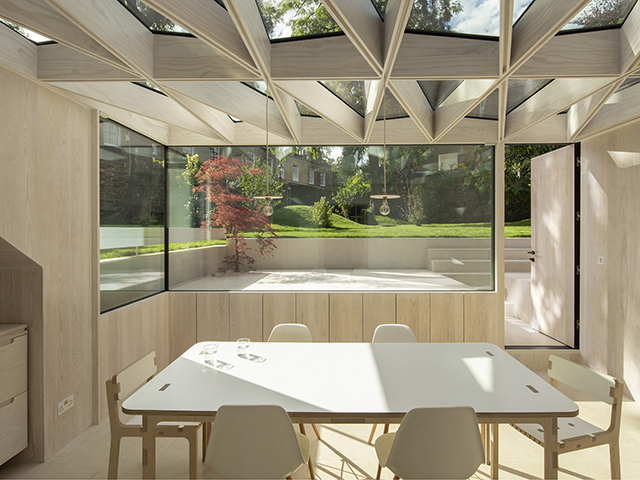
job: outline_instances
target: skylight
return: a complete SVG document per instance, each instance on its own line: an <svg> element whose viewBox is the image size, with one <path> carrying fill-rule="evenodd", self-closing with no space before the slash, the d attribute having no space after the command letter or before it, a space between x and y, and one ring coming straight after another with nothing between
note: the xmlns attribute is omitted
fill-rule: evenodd
<svg viewBox="0 0 640 480"><path fill-rule="evenodd" d="M384 118L390 119L397 118L401 118L408 117L408 115L402 106L391 92L387 88L385 95L384 100L378 112L376 119L381 120Z"/></svg>
<svg viewBox="0 0 640 480"><path fill-rule="evenodd" d="M440 105L462 82L462 80L443 80L437 81L419 81L418 83L426 97L433 110L436 110Z"/></svg>
<svg viewBox="0 0 640 480"><path fill-rule="evenodd" d="M5 25L24 37L28 39L37 44L51 42L52 40L37 33L22 27L18 25L8 21L0 18L0 22L4 23Z"/></svg>
<svg viewBox="0 0 640 480"><path fill-rule="evenodd" d="M141 22L150 30L153 32L164 33L172 32L177 33L189 33L188 31L154 10L140 0L117 0L125 7Z"/></svg>
<svg viewBox="0 0 640 480"><path fill-rule="evenodd" d="M406 29L424 32L447 32L491 36L498 36L500 24L500 0L465 0L437 1L415 0Z"/></svg>
<svg viewBox="0 0 640 480"><path fill-rule="evenodd" d="M527 9L535 0L514 0L513 21L514 25L517 22Z"/></svg>
<svg viewBox="0 0 640 480"><path fill-rule="evenodd" d="M321 81L320 83L327 88L339 98L353 109L364 118L366 101L365 102L364 81L332 81Z"/></svg>
<svg viewBox="0 0 640 480"><path fill-rule="evenodd" d="M315 117L321 117L317 113L305 105L296 101L295 102L297 107L299 111L300 115L304 116Z"/></svg>
<svg viewBox="0 0 640 480"><path fill-rule="evenodd" d="M637 0L593 0L561 30L563 31L574 30L578 30L586 28L603 27L621 25L626 19Z"/></svg>
<svg viewBox="0 0 640 480"><path fill-rule="evenodd" d="M625 89L640 83L640 78L632 78L630 77L625 80L622 84L616 91L615 93L617 93Z"/></svg>
<svg viewBox="0 0 640 480"><path fill-rule="evenodd" d="M276 39L341 32L341 29L319 0L300 0L295 2L278 0L257 0L258 5L265 28L270 39Z"/></svg>
<svg viewBox="0 0 640 480"><path fill-rule="evenodd" d="M466 116L469 118L476 118L494 120L498 120L498 111L499 95L499 91L500 90L496 89L487 97L474 109Z"/></svg>
<svg viewBox="0 0 640 480"><path fill-rule="evenodd" d="M527 79L523 80L510 80L508 84L507 105L506 113L508 114L517 108L538 92L552 81L551 79Z"/></svg>

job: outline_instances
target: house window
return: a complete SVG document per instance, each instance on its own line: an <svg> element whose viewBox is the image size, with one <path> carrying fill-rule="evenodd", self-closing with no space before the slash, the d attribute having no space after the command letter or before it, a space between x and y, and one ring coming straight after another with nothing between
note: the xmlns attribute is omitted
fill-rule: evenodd
<svg viewBox="0 0 640 480"><path fill-rule="evenodd" d="M299 182L299 169L298 165L294 165L296 164L292 165L292 181L297 182Z"/></svg>
<svg viewBox="0 0 640 480"><path fill-rule="evenodd" d="M110 122L101 122L101 137L103 146L121 147L121 130L120 126L114 123Z"/></svg>
<svg viewBox="0 0 640 480"><path fill-rule="evenodd" d="M278 180L284 181L284 167L283 165L279 165L277 170L277 174Z"/></svg>
<svg viewBox="0 0 640 480"><path fill-rule="evenodd" d="M449 153L443 154L438 155L438 171L449 171L458 169L458 153Z"/></svg>
<svg viewBox="0 0 640 480"><path fill-rule="evenodd" d="M274 160L273 158L269 158L268 161L268 168L270 173L272 173L275 171L274 168Z"/></svg>
<svg viewBox="0 0 640 480"><path fill-rule="evenodd" d="M309 169L308 174L308 183L309 185L313 185L315 182L315 170L313 169Z"/></svg>
<svg viewBox="0 0 640 480"><path fill-rule="evenodd" d="M320 172L319 174L320 186L325 187L326 185L326 173L324 172Z"/></svg>

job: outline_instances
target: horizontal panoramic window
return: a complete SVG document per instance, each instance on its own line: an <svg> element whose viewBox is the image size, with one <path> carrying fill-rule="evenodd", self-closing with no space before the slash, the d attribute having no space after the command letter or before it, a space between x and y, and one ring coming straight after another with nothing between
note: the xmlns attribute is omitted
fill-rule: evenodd
<svg viewBox="0 0 640 480"><path fill-rule="evenodd" d="M167 166L169 246L169 287L176 290L333 291L375 291L492 290L494 147L481 145L389 146L359 146L269 147L267 161L264 147L172 147L168 149Z"/></svg>
<svg viewBox="0 0 640 480"><path fill-rule="evenodd" d="M164 165L165 147L121 125L106 119L101 119L100 126L100 307L103 312L165 290L165 170Z"/></svg>

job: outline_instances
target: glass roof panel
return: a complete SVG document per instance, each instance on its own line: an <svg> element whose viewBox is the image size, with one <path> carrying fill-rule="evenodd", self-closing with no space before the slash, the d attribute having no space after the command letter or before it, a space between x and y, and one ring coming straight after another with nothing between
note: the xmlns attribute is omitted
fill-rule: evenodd
<svg viewBox="0 0 640 480"><path fill-rule="evenodd" d="M285 38L341 32L341 29L319 0L257 0L258 5L265 28L271 40Z"/></svg>
<svg viewBox="0 0 640 480"><path fill-rule="evenodd" d="M499 29L500 9L498 0L450 0L444 1L422 0L415 0L407 26L407 30L426 32L447 32L491 36L499 36Z"/></svg>
<svg viewBox="0 0 640 480"><path fill-rule="evenodd" d="M616 91L615 93L617 93L623 90L639 83L640 83L640 78L627 78L622 84Z"/></svg>
<svg viewBox="0 0 640 480"><path fill-rule="evenodd" d="M259 81L257 82L240 82L243 84L251 88L256 91L268 96L269 98L273 98L267 90L267 86L265 82Z"/></svg>
<svg viewBox="0 0 640 480"><path fill-rule="evenodd" d="M402 106L391 92L387 88L385 95L384 100L380 108L376 119L381 120L385 118L389 119L398 118L404 118L409 116Z"/></svg>
<svg viewBox="0 0 640 480"><path fill-rule="evenodd" d="M517 22L527 9L535 0L515 0L514 2L513 21L513 25Z"/></svg>
<svg viewBox="0 0 640 480"><path fill-rule="evenodd" d="M298 102L299 101L294 100L298 108L300 115L305 116L313 117L317 117L320 118L320 115L319 115L314 111L303 104Z"/></svg>
<svg viewBox="0 0 640 480"><path fill-rule="evenodd" d="M366 104L363 81L319 81L323 85L364 118Z"/></svg>
<svg viewBox="0 0 640 480"><path fill-rule="evenodd" d="M37 44L51 42L52 40L37 33L22 27L9 21L0 18L0 22L1 22L19 34Z"/></svg>
<svg viewBox="0 0 640 480"><path fill-rule="evenodd" d="M152 32L166 32L189 33L188 31L173 22L151 8L140 0L117 0L125 7Z"/></svg>
<svg viewBox="0 0 640 480"><path fill-rule="evenodd" d="M477 118L494 120L498 120L498 113L499 91L500 90L496 89L487 97L474 109L467 115L467 118Z"/></svg>
<svg viewBox="0 0 640 480"><path fill-rule="evenodd" d="M462 80L444 80L440 81L418 81L421 88L433 110L436 110L440 105L462 82Z"/></svg>
<svg viewBox="0 0 640 480"><path fill-rule="evenodd" d="M620 25L625 21L629 13L637 0L593 0L561 30L563 31L573 31L586 28L611 26Z"/></svg>
<svg viewBox="0 0 640 480"><path fill-rule="evenodd" d="M551 79L528 79L524 80L509 80L507 99L507 108L506 112L507 114L514 110L526 101L551 82Z"/></svg>

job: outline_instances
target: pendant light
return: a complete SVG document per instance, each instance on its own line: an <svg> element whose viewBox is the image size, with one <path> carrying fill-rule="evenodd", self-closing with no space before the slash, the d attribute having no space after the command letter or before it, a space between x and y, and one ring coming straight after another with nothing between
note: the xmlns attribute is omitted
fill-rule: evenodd
<svg viewBox="0 0 640 480"><path fill-rule="evenodd" d="M265 202L263 212L267 217L273 215L274 211L271 201L274 200L282 199L282 196L274 195L269 195L269 179L270 175L269 166L269 116L268 112L269 106L269 96L265 90L266 106L266 147L265 149L266 153L265 160L266 182L266 195L262 196L255 196L252 198L259 200L264 200Z"/></svg>
<svg viewBox="0 0 640 480"><path fill-rule="evenodd" d="M386 175L386 162L387 164L386 154L386 90L383 99L383 194L374 194L370 195L370 199L382 199L382 204L380 208L380 215L387 216L390 212L390 207L388 203L388 199L396 199L400 198L400 195L392 194L387 194Z"/></svg>

